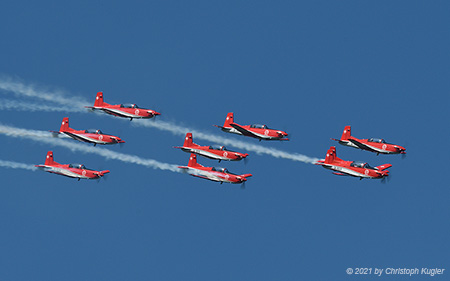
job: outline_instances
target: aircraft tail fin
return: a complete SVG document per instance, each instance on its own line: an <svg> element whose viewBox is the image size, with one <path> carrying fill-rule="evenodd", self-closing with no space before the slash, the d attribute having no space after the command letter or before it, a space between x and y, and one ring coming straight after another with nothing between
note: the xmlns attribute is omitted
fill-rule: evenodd
<svg viewBox="0 0 450 281"><path fill-rule="evenodd" d="M336 160L341 160L341 159L337 157L336 150L337 149L333 146L331 146L329 150L327 152L326 157L324 163L329 164L333 163Z"/></svg>
<svg viewBox="0 0 450 281"><path fill-rule="evenodd" d="M351 135L351 126L345 126L343 133L341 137L341 140L348 140Z"/></svg>
<svg viewBox="0 0 450 281"><path fill-rule="evenodd" d="M45 165L51 165L56 163L53 158L53 153L52 151L48 151L45 162Z"/></svg>
<svg viewBox="0 0 450 281"><path fill-rule="evenodd" d="M103 92L98 92L96 96L96 100L95 101L94 106L102 106L104 105L103 96Z"/></svg>
<svg viewBox="0 0 450 281"><path fill-rule="evenodd" d="M69 126L69 119L68 117L64 117L61 124L60 131L61 132L68 131L72 129Z"/></svg>
<svg viewBox="0 0 450 281"><path fill-rule="evenodd" d="M234 116L233 112L229 112L231 113L228 113L223 127L230 127L230 124L233 123L234 123Z"/></svg>
<svg viewBox="0 0 450 281"><path fill-rule="evenodd" d="M240 175L240 177L247 178L248 177L252 177L252 174L248 173L250 174L244 174Z"/></svg>
<svg viewBox="0 0 450 281"><path fill-rule="evenodd" d="M190 156L190 159L188 163L188 167L201 167L201 165L197 163L197 157L196 155L192 153Z"/></svg>
<svg viewBox="0 0 450 281"><path fill-rule="evenodd" d="M184 145L182 146L187 147L188 147L192 146L193 142L193 138L192 133L187 133L185 138Z"/></svg>

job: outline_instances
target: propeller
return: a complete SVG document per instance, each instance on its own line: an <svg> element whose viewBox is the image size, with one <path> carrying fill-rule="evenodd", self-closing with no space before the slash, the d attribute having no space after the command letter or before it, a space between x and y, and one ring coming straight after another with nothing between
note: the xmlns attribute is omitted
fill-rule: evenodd
<svg viewBox="0 0 450 281"><path fill-rule="evenodd" d="M156 121L156 117L163 114L162 113L162 112L156 110L154 110L160 114L154 115L153 116L151 119L153 122Z"/></svg>
<svg viewBox="0 0 450 281"><path fill-rule="evenodd" d="M246 185L246 181L243 181L241 184L241 188L242 190L245 189Z"/></svg>
<svg viewBox="0 0 450 281"><path fill-rule="evenodd" d="M385 184L391 180L391 176L389 174L388 176L384 176L381 180L381 183L384 184Z"/></svg>
<svg viewBox="0 0 450 281"><path fill-rule="evenodd" d="M403 154L402 155L402 160L404 160L406 158L407 154L405 153Z"/></svg>
<svg viewBox="0 0 450 281"><path fill-rule="evenodd" d="M244 161L244 165L247 165L249 161L249 156L248 156L243 159Z"/></svg>
<svg viewBox="0 0 450 281"><path fill-rule="evenodd" d="M104 175L99 177L97 180L97 184L100 183L100 182L102 179L103 178L105 182L106 182L109 175L109 173L105 174Z"/></svg>

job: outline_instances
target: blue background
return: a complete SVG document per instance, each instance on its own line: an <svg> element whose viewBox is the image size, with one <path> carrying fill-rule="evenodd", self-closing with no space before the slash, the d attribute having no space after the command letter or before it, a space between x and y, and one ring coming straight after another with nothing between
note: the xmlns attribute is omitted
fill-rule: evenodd
<svg viewBox="0 0 450 281"><path fill-rule="evenodd" d="M96 91L104 91L105 101L113 104L131 102L163 112L161 119L228 137L323 159L327 149L336 143L329 139L340 136L345 125L352 125L353 135L360 138L379 137L407 147L408 156L403 161L399 155L379 155L337 145L338 157L348 160L364 160L374 166L392 162L390 183L383 185L378 181L335 176L318 166L251 153L249 163L221 163L233 172L253 174L243 191L236 185L219 184L181 174L103 159L97 155L76 154L58 147L0 136L2 145L0 159L33 164L43 163L47 150L53 150L59 163L80 162L91 168L111 169L108 181L79 181L46 173L0 168L0 280L331 280L372 279L364 276L346 276L347 267L409 268L434 267L450 269L448 163L449 79L449 4L445 1L282 1L159 1L124 2L120 1L4 1L0 10L0 73L19 79L24 83L62 90L69 96L80 96L93 103ZM62 117L69 116L73 129L100 128L106 132L118 134L128 143L123 147L115 146L108 149L174 164L186 165L189 155L171 147L183 144L183 137L159 130L131 126L130 121L101 117L96 114L0 111L0 123L37 130L58 130ZM210 125L221 124L229 111L235 112L235 121L240 124L261 123L285 130L293 136L291 142L264 142L226 134ZM209 166L218 165L216 161L200 158L198 162ZM0 95L4 98L35 102L31 99ZM390 279L394 276L372 277L377 280ZM446 280L446 272L433 280ZM426 276L413 276L414 281Z"/></svg>

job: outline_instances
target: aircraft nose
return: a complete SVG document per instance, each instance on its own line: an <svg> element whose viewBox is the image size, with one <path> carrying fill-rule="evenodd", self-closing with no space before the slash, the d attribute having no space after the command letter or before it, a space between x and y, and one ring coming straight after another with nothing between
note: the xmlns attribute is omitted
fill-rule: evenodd
<svg viewBox="0 0 450 281"><path fill-rule="evenodd" d="M111 139L117 143L125 143L125 141L124 141L119 137L111 137Z"/></svg>
<svg viewBox="0 0 450 281"><path fill-rule="evenodd" d="M147 112L155 116L160 115L161 115L161 113L154 111L149 111Z"/></svg>

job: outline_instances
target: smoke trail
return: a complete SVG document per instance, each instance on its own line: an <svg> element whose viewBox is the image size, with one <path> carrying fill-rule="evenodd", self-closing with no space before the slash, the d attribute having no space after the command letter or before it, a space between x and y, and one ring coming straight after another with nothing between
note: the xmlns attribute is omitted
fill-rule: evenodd
<svg viewBox="0 0 450 281"><path fill-rule="evenodd" d="M106 158L106 159L119 160L128 163L132 163L156 169L167 170L174 172L181 172L177 165L164 163L151 159L145 159L137 156L120 153L101 148L89 146L65 141L60 139L52 138L48 132L43 131L29 130L3 125L0 124L0 133L10 137L30 139L39 142L67 148L73 152L77 152L97 154Z"/></svg>
<svg viewBox="0 0 450 281"><path fill-rule="evenodd" d="M53 90L41 89L36 86L32 85L26 85L21 82L5 76L0 76L0 89L7 91L12 92L17 95L19 95L36 98L52 102L58 103L62 105L69 106L76 108L81 108L90 103L79 97L66 97L62 90Z"/></svg>
<svg viewBox="0 0 450 281"><path fill-rule="evenodd" d="M274 148L266 147L259 145L251 144L241 141L217 136L195 130L195 129L178 126L171 123L158 120L158 122L153 122L146 120L133 120L133 125L155 128L173 133L175 135L184 135L188 132L193 133L194 138L202 139L213 142L219 144L228 145L248 151L252 151L258 154L266 154L278 158L288 159L290 160L313 164L319 160L319 158L315 158L296 153L291 153L279 150Z"/></svg>
<svg viewBox="0 0 450 281"><path fill-rule="evenodd" d="M264 154L272 156L276 158L280 158L312 164L319 160L318 158L310 157L297 153L291 153L272 148L259 145L251 144L242 141L229 139L202 132L191 128L179 126L171 123L158 120L158 122L148 122L148 120L134 120L132 125L136 125L153 128L170 132L175 135L184 135L188 132L192 132L195 138L202 139L224 145L231 146L260 154ZM65 105L70 104L74 106L73 110L78 110L82 112L85 105L90 103L82 100L82 98L74 97L70 99L65 97L62 92L56 92L56 93L40 90L32 85L26 85L8 78L0 77L0 89L11 91L17 94L39 98Z"/></svg>
<svg viewBox="0 0 450 281"><path fill-rule="evenodd" d="M34 165L21 163L9 161L0 160L0 167L3 167L17 169L25 169L33 171L36 171L37 169Z"/></svg>
<svg viewBox="0 0 450 281"><path fill-rule="evenodd" d="M40 104L26 103L25 102L8 100L0 99L0 110L9 110L30 111L34 111L57 112L84 112L87 110L83 108L68 107L66 106L52 106Z"/></svg>

